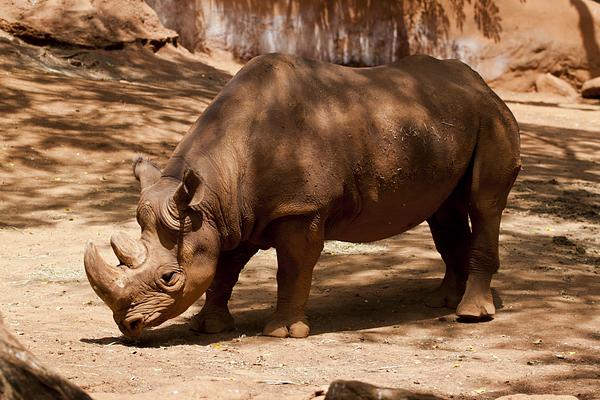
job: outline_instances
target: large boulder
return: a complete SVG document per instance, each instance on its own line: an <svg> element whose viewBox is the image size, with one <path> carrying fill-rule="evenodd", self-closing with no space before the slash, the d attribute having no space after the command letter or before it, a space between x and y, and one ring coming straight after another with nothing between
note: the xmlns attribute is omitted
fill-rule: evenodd
<svg viewBox="0 0 600 400"><path fill-rule="evenodd" d="M162 44L175 41L177 33L164 27L160 22L155 12L144 1L126 0L53 0L39 1L17 0L0 0L0 29L35 44L65 44L93 48L109 48L135 42L151 43L158 47Z"/></svg>
<svg viewBox="0 0 600 400"><path fill-rule="evenodd" d="M429 394L410 391L402 389L379 387L366 383L358 381L354 381L336 380L330 385L326 394L325 400L444 400L444 398Z"/></svg>
<svg viewBox="0 0 600 400"><path fill-rule="evenodd" d="M591 98L600 99L600 77L596 77L585 82L582 87L581 92L582 97L587 98Z"/></svg>
<svg viewBox="0 0 600 400"><path fill-rule="evenodd" d="M0 316L0 400L22 400L26 399L47 400L92 400L85 392L78 387L40 365L39 361L18 342L14 336L6 329Z"/></svg>
<svg viewBox="0 0 600 400"><path fill-rule="evenodd" d="M578 400L577 397L569 395L555 395L547 394L537 395L517 394L509 395L497 398L496 400Z"/></svg>
<svg viewBox="0 0 600 400"><path fill-rule="evenodd" d="M535 82L536 88L538 92L554 94L567 97L577 97L577 91L567 82L551 74L547 73L545 74L541 74L537 77Z"/></svg>

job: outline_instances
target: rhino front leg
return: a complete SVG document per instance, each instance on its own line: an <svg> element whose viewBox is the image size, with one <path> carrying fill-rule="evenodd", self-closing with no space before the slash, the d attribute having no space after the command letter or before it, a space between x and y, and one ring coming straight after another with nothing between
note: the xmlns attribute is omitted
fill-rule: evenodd
<svg viewBox="0 0 600 400"><path fill-rule="evenodd" d="M231 296L233 288L237 282L241 271L253 255L258 251L258 247L244 243L231 251L225 252L220 256L217 267L217 271L212 283L206 293L206 299L203 307L200 312L193 317L191 321L191 329L195 331L207 333L216 333L234 329L234 320L228 308L228 302Z"/></svg>
<svg viewBox="0 0 600 400"><path fill-rule="evenodd" d="M276 231L276 242L275 246L277 253L278 268L277 273L277 303L276 310L264 327L263 334L269 336L303 338L308 336L310 329L305 313L305 308L309 295L313 270L324 246L323 229L317 217L294 221L287 221L281 224Z"/></svg>

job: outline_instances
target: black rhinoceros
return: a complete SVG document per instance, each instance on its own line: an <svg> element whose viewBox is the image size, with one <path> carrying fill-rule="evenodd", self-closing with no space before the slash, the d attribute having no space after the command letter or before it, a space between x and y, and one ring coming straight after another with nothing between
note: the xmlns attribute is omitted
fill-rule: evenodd
<svg viewBox="0 0 600 400"><path fill-rule="evenodd" d="M125 335L136 337L144 327L155 326L183 312L206 291L205 306L191 323L204 332L217 332L234 326L227 304L241 269L258 250L274 247L277 253L277 308L263 330L265 335L304 337L310 332L304 309L309 295L312 271L326 241L371 242L399 234L427 220L435 243L446 265L445 279L429 301L430 305L456 307L459 317L480 318L495 314L489 282L499 266L498 245L500 220L510 190L520 168L518 124L506 106L474 71L461 62L422 56L407 57L392 65L369 68L351 68L284 55L272 54L254 58L229 82L184 137L162 171L143 158L134 162L134 173L142 188L136 216L143 232L137 241L118 234L110 239L121 266L108 265L91 243L85 249L85 268L92 287L113 311L115 321Z"/></svg>

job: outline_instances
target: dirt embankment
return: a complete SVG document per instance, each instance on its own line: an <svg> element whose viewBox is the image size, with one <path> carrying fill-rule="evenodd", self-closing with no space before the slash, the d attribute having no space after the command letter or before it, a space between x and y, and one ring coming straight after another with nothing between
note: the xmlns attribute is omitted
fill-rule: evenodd
<svg viewBox="0 0 600 400"><path fill-rule="evenodd" d="M365 2L357 0L336 0L331 2L288 0L149 0L145 1L125 0L0 0L0 29L34 44L68 45L83 48L120 48L131 43L141 43L156 49L167 43L181 43L191 51L227 50L244 60L263 53L278 51L349 65L374 65L392 62L408 54L425 53L444 58L458 58L464 60L496 87L519 91L531 91L540 73L550 73L566 80L578 88L587 80L600 75L600 4L591 0L482 0L464 1L450 0L387 2Z"/></svg>

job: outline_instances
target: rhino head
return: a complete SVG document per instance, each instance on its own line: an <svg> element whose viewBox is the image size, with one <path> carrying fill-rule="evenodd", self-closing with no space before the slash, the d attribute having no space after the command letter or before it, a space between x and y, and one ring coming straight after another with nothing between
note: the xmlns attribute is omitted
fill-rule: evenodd
<svg viewBox="0 0 600 400"><path fill-rule="evenodd" d="M115 266L108 264L100 255L93 243L88 243L85 250L84 263L87 276L94 291L112 310L114 319L122 333L130 337L137 337L145 327L155 326L182 313L206 291L214 276L219 252L219 238L213 225L204 221L205 214L201 206L204 189L203 180L193 170L186 170L181 181L171 177L161 177L161 171L151 163L140 158L133 163L134 174L141 186L141 194L137 210L137 220L141 228L141 238L136 240L121 233L111 236L111 246L121 264Z"/></svg>

